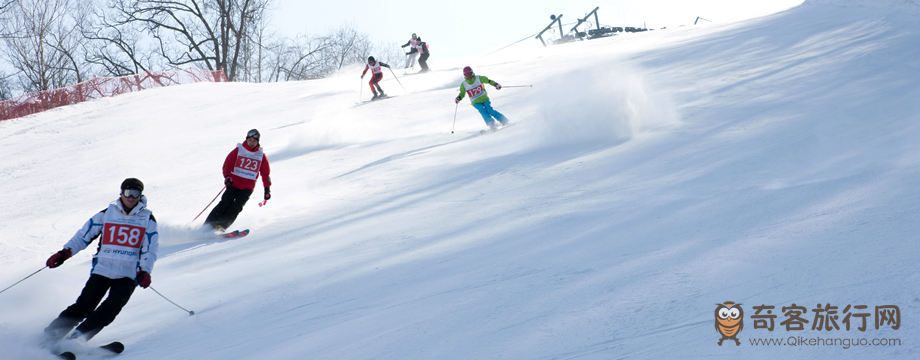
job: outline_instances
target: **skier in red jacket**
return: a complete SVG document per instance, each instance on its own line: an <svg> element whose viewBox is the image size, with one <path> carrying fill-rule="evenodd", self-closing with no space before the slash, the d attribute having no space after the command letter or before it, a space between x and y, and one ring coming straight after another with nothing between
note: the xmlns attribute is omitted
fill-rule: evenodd
<svg viewBox="0 0 920 360"><path fill-rule="evenodd" d="M210 213L204 223L219 231L224 231L234 222L253 192L258 178L261 174L264 188L264 197L266 201L271 198L270 188L271 184L269 160L260 146L260 134L258 130L253 129L248 132L244 143L238 144L236 148L229 153L224 162L222 171L225 180L226 190L220 201Z"/></svg>
<svg viewBox="0 0 920 360"><path fill-rule="evenodd" d="M369 56L366 66L361 76L362 80L369 69L372 73L372 78L369 82L369 85L374 95L371 100L376 100L388 96L383 91L379 84L379 83L383 76L382 67L391 68L388 64L378 61L377 62L373 56Z"/></svg>

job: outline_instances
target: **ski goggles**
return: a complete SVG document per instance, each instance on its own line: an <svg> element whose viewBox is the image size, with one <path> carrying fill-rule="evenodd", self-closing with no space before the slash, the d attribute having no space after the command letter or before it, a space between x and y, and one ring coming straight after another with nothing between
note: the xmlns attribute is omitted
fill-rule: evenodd
<svg viewBox="0 0 920 360"><path fill-rule="evenodd" d="M259 140L260 136L258 132L252 131L247 134L247 138L253 138L257 140Z"/></svg>
<svg viewBox="0 0 920 360"><path fill-rule="evenodd" d="M122 191L122 195L129 198L140 198L142 195L142 191L137 189L125 189Z"/></svg>

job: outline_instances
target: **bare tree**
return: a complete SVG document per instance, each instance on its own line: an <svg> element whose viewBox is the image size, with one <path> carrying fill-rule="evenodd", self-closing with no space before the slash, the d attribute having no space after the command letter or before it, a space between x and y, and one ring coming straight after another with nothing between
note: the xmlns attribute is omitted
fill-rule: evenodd
<svg viewBox="0 0 920 360"><path fill-rule="evenodd" d="M324 57L327 52L333 45L329 38L325 37L314 37L300 36L295 39L291 45L281 47L280 60L277 64L278 68L278 76L276 76L276 81L284 81L317 79L325 77L335 70Z"/></svg>
<svg viewBox="0 0 920 360"><path fill-rule="evenodd" d="M11 9L13 4L16 0L4 0L0 2L0 38L7 38L13 30L8 28L8 21L7 17L10 9Z"/></svg>
<svg viewBox="0 0 920 360"><path fill-rule="evenodd" d="M272 0L112 0L111 6L119 15L114 26L122 26L130 24L141 24L159 44L160 53L167 61L169 65L177 67L191 65L213 70L224 69L229 80L234 82L241 67L243 47L255 28L254 24L259 20Z"/></svg>
<svg viewBox="0 0 920 360"><path fill-rule="evenodd" d="M82 81L82 72L83 66L78 55L81 40L76 25L83 20L85 10L70 0L19 0L14 2L9 10L9 26L17 32L3 39L8 50L5 54L7 61L18 71L17 78L21 89L27 92L46 90L66 86Z"/></svg>
<svg viewBox="0 0 920 360"><path fill-rule="evenodd" d="M13 97L13 90L12 85L10 80L12 76L7 75L0 70L0 101L9 99Z"/></svg>
<svg viewBox="0 0 920 360"><path fill-rule="evenodd" d="M324 56L330 69L329 73L337 71L348 65L365 62L371 51L372 45L367 34L361 33L356 30L354 26L346 24L337 29L328 37L329 45L326 49Z"/></svg>
<svg viewBox="0 0 920 360"><path fill-rule="evenodd" d="M270 16L268 6L258 9L254 9L247 19L252 23L248 32L243 34L243 44L240 64L241 68L238 80L243 81L262 82L265 69L264 64L272 51L275 44L270 44L271 40L280 37L277 33L269 30Z"/></svg>
<svg viewBox="0 0 920 360"><path fill-rule="evenodd" d="M402 68L405 64L406 56L404 51L398 43L388 42L379 42L374 45L373 50L374 56L382 61L391 65L399 65L395 68Z"/></svg>
<svg viewBox="0 0 920 360"><path fill-rule="evenodd" d="M143 46L145 28L137 23L122 24L113 20L107 10L97 9L91 21L86 21L80 26L86 42L86 61L99 67L101 74L108 76L122 76L134 74L153 69L162 69L164 64L157 55L158 47Z"/></svg>

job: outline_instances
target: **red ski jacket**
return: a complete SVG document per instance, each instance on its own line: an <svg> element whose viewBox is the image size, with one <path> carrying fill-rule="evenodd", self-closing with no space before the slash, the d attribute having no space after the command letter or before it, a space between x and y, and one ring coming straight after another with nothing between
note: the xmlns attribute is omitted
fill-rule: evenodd
<svg viewBox="0 0 920 360"><path fill-rule="evenodd" d="M241 189L247 189L254 190L257 181L245 178L232 174L238 155L238 148L234 148L228 155L225 160L222 171L224 177L231 176L233 181L232 186ZM263 154L261 166L260 165L259 173L262 177L263 187L269 187L271 186L269 161L267 155ZM260 145L256 145L256 148L250 148L245 142L241 145L249 151L253 152L258 151Z"/></svg>

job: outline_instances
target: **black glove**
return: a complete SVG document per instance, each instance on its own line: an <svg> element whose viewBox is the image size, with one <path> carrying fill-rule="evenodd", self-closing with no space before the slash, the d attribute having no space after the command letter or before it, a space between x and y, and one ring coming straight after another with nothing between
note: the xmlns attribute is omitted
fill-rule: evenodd
<svg viewBox="0 0 920 360"><path fill-rule="evenodd" d="M364 75L363 73L360 77L362 79L363 79Z"/></svg>
<svg viewBox="0 0 920 360"><path fill-rule="evenodd" d="M457 96L455 99L455 104L456 104L460 103L458 102L462 100L460 96Z"/></svg>
<svg viewBox="0 0 920 360"><path fill-rule="evenodd" d="M388 68L390 68L390 66L388 65L381 65Z"/></svg>
<svg viewBox="0 0 920 360"><path fill-rule="evenodd" d="M229 175L225 177L225 182L224 180L225 185L229 186L232 185L233 181L231 177Z"/></svg>
<svg viewBox="0 0 920 360"><path fill-rule="evenodd" d="M269 187L265 187L264 190L264 200L268 201L271 197L270 189Z"/></svg>
<svg viewBox="0 0 920 360"><path fill-rule="evenodd" d="M46 266L50 268L55 268L59 266L72 256L72 251L66 248L52 255L46 262Z"/></svg>

